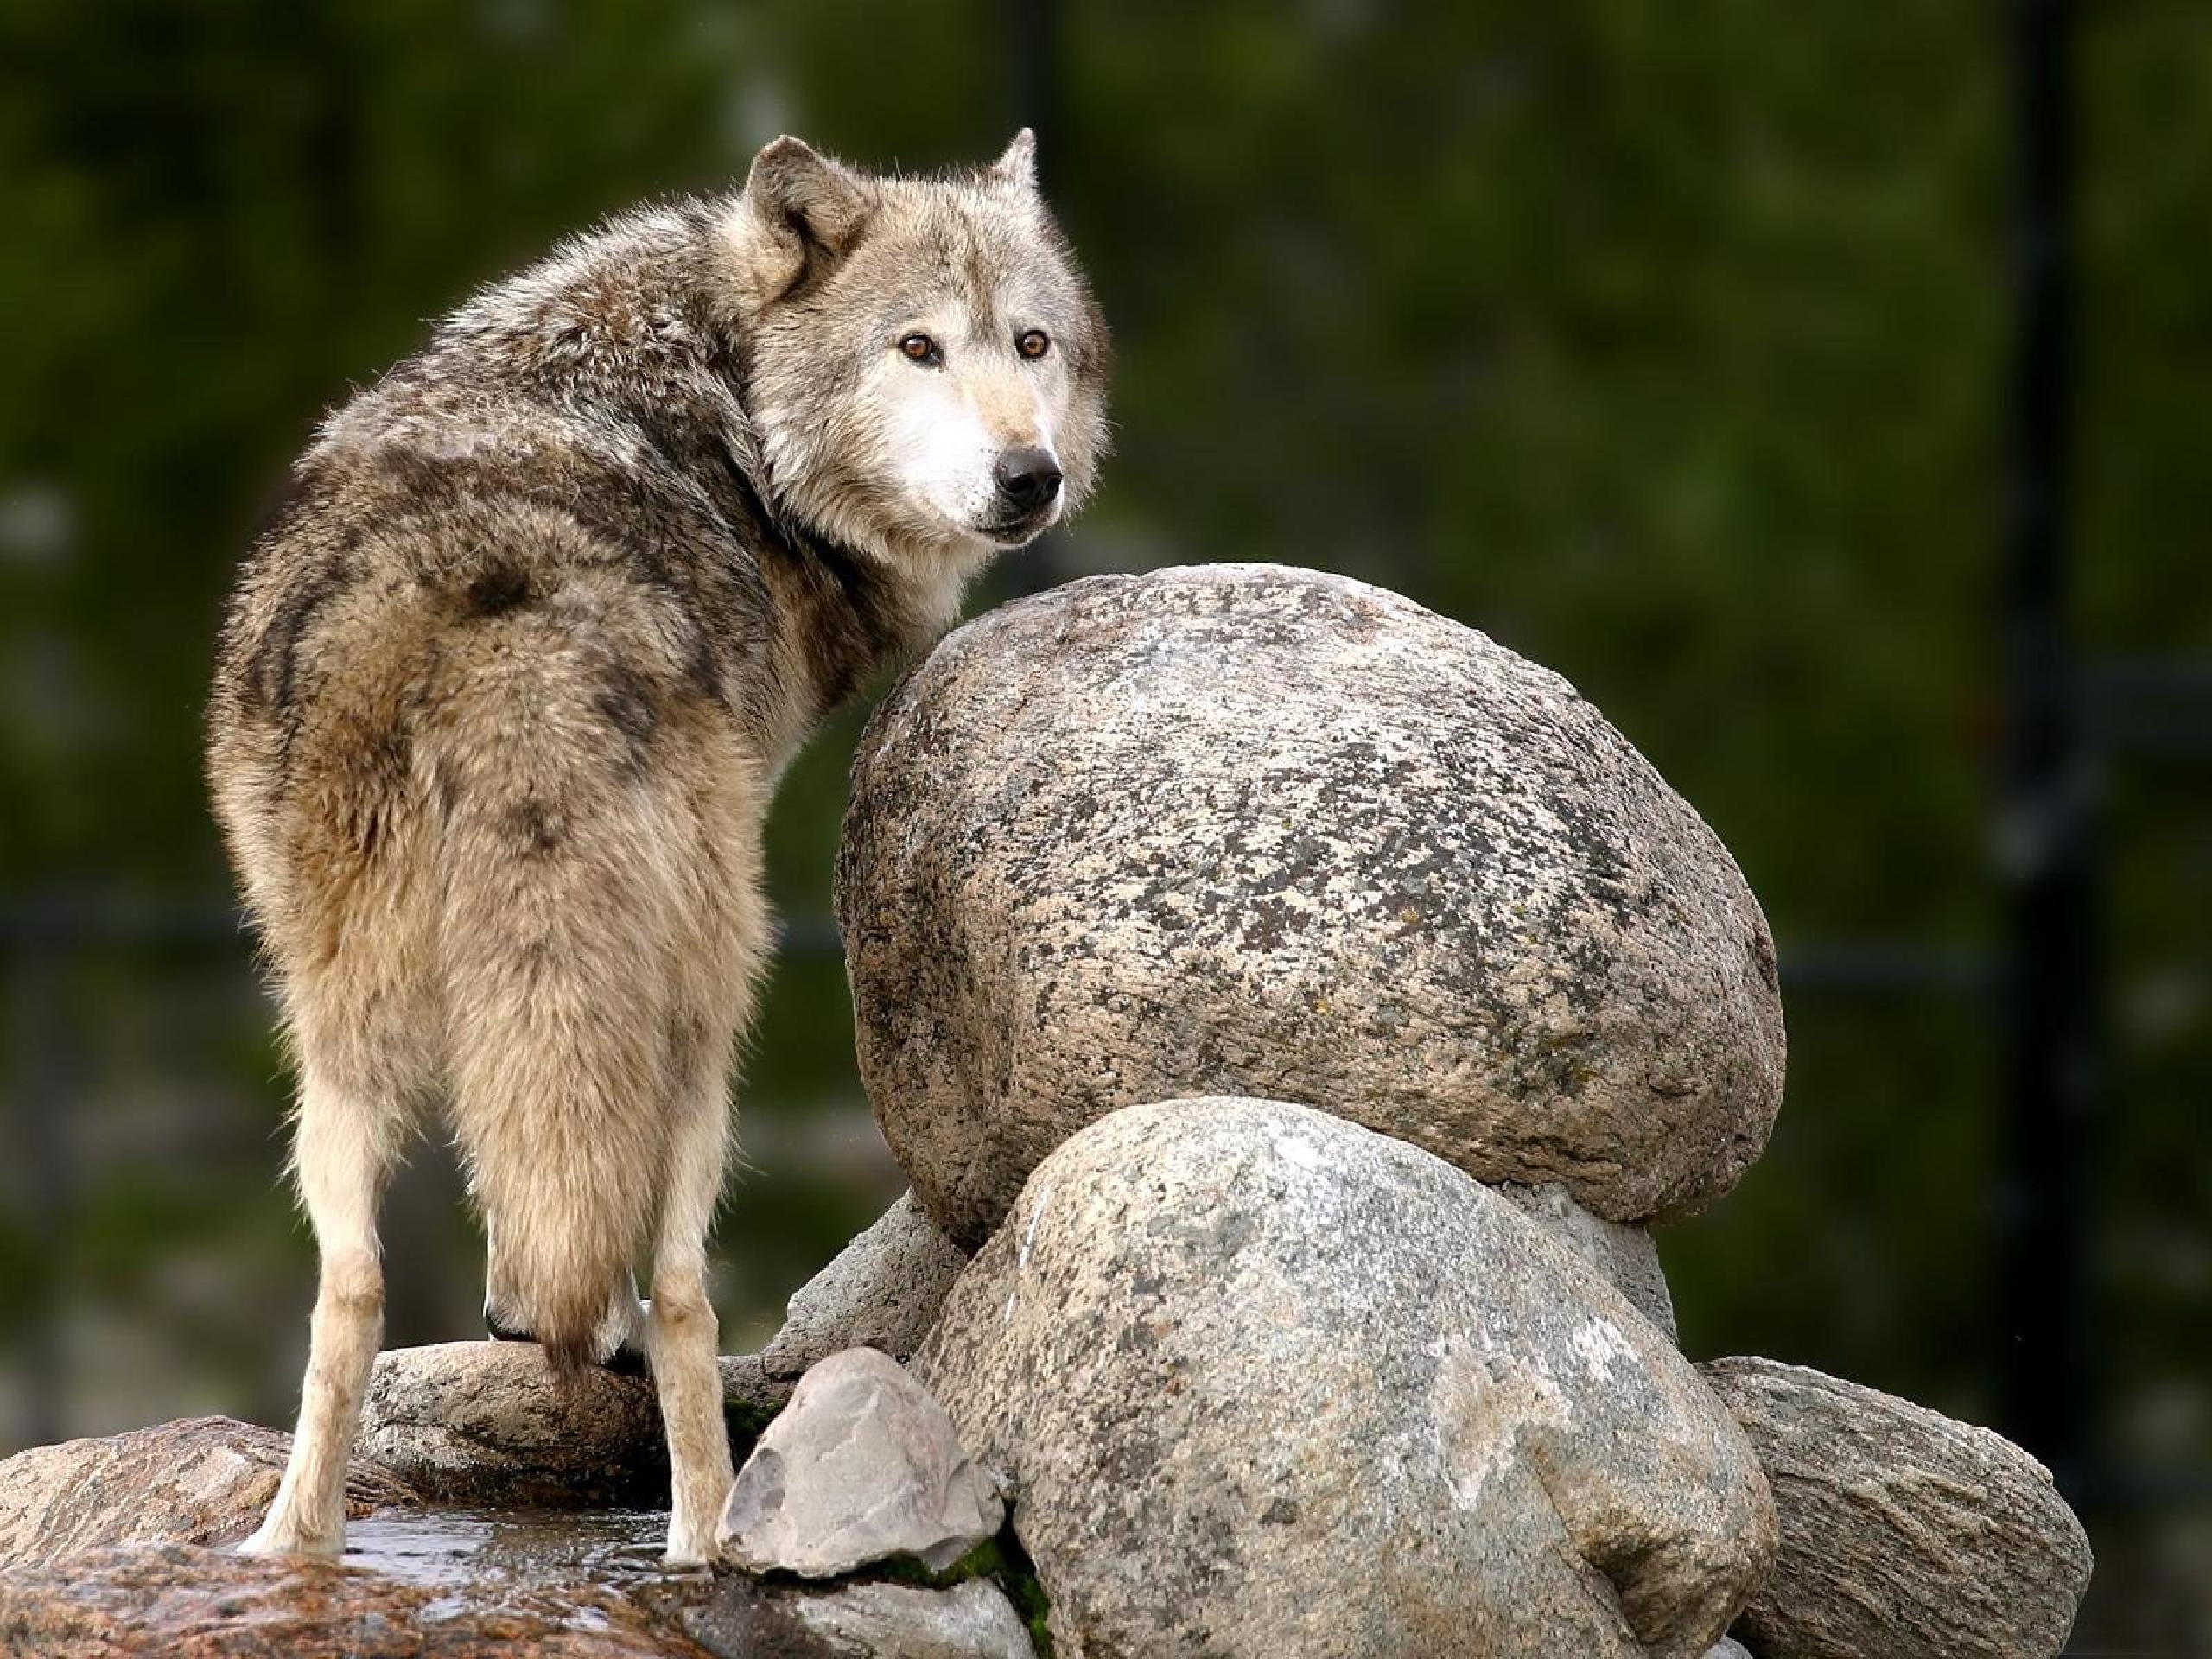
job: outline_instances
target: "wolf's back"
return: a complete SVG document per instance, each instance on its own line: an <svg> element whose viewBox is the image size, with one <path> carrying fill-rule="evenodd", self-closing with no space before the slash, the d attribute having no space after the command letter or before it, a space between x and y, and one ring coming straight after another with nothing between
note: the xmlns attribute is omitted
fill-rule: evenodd
<svg viewBox="0 0 2212 1659"><path fill-rule="evenodd" d="M729 1021L762 941L702 937L736 888L756 881L748 845L757 766L706 688L681 600L639 577L618 543L543 504L475 496L434 517L338 540L309 522L272 549L226 648L210 753L217 798L293 1016L376 1023L381 1007L320 1007L365 978L412 980L402 1001L437 1013L435 1076L387 1079L394 1098L424 1083L443 1095L492 1244L491 1286L502 1318L537 1337L561 1372L582 1363L656 1221L674 1094L722 1074Z"/></svg>

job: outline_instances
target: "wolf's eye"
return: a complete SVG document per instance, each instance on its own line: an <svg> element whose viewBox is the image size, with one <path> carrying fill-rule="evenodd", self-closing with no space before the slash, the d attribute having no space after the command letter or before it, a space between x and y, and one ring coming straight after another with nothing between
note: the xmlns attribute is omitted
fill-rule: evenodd
<svg viewBox="0 0 2212 1659"><path fill-rule="evenodd" d="M909 334L899 341L899 349L909 360L924 365L934 365L942 361L942 353L932 338L924 334Z"/></svg>
<svg viewBox="0 0 2212 1659"><path fill-rule="evenodd" d="M1051 342L1048 337L1040 331L1032 329L1020 334L1016 340L1017 351L1021 357L1027 359L1035 359L1042 357L1049 349Z"/></svg>

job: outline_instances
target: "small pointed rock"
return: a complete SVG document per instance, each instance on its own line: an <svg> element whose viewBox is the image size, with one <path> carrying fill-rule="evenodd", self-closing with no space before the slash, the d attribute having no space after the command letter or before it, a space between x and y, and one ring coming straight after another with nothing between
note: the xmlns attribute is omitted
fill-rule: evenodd
<svg viewBox="0 0 2212 1659"><path fill-rule="evenodd" d="M933 1569L943 1569L997 1533L1005 1514L993 1478L969 1458L944 1411L925 1388L885 1353L861 1347L823 1358L803 1376L786 1410L768 1427L733 1486L720 1529L725 1559L754 1571L779 1570L809 1578L830 1578L893 1556L913 1555Z"/></svg>

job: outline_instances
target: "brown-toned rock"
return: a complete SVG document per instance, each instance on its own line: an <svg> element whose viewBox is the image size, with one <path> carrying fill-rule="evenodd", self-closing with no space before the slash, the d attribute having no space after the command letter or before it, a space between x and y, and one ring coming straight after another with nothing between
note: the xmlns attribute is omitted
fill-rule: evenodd
<svg viewBox="0 0 2212 1659"><path fill-rule="evenodd" d="M566 1395L554 1390L542 1351L532 1342L464 1342L388 1351L378 1356L365 1403L359 1450L440 1501L543 1504L666 1502L667 1470L654 1391L650 1379L588 1368ZM744 1447L790 1396L791 1383L768 1376L756 1356L722 1358L725 1404L735 1444Z"/></svg>
<svg viewBox="0 0 2212 1659"><path fill-rule="evenodd" d="M95 1547L138 1542L232 1542L251 1530L273 1497L289 1452L289 1436L223 1416L177 1421L107 1438L84 1439L29 1449L0 1463L0 1567L36 1567ZM417 1493L394 1472L358 1458L350 1467L346 1490L349 1514L420 1501Z"/></svg>
<svg viewBox="0 0 2212 1659"><path fill-rule="evenodd" d="M1748 1433L1771 1487L1782 1535L1772 1571L1736 1628L1763 1659L2050 1659L2064 1647L2092 1572L2092 1555L2084 1531L2040 1463L2006 1440L1891 1395L1803 1368L1755 1358L1727 1358L1699 1368Z"/></svg>
<svg viewBox="0 0 2212 1659"><path fill-rule="evenodd" d="M0 1574L0 1651L101 1659L161 1655L175 1659L296 1659L311 1655L345 1655L349 1659L493 1659L522 1651L570 1659L698 1659L702 1650L673 1629L657 1627L617 1595L580 1592L540 1604L529 1596L458 1596L452 1587L410 1583L377 1573L173 1544L93 1551L53 1566Z"/></svg>
<svg viewBox="0 0 2212 1659"><path fill-rule="evenodd" d="M1593 1214L1625 1222L1693 1213L1730 1188L1763 1149L1782 1093L1785 1047L1772 944L1761 910L1718 836L1610 723L1561 677L1402 597L1339 575L1265 565L1217 565L1084 580L1000 608L951 634L880 706L857 749L837 882L862 1076L880 1122L924 1208L964 1248L981 1244L1038 1161L1080 1127L1127 1104L1213 1093L1302 1101L1420 1146L1485 1181L1561 1185Z"/></svg>

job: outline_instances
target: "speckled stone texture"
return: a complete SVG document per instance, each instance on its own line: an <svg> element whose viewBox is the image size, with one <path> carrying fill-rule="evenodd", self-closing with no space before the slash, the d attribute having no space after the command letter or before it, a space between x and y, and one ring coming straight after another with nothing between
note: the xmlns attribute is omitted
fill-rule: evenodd
<svg viewBox="0 0 2212 1659"><path fill-rule="evenodd" d="M666 1452L651 1380L588 1367L566 1395L554 1389L543 1351L534 1342L454 1342L386 1351L378 1357L365 1401L359 1448L431 1498L451 1502L556 1505L667 1502ZM721 1357L726 1412L740 1456L791 1395L791 1382L768 1376L757 1356Z"/></svg>
<svg viewBox="0 0 2212 1659"><path fill-rule="evenodd" d="M759 1357L767 1376L794 1380L817 1362L849 1347L876 1349L902 1362L910 1357L925 1337L953 1281L965 1265L967 1256L921 1211L910 1191L788 1300L786 1322Z"/></svg>
<svg viewBox="0 0 2212 1659"><path fill-rule="evenodd" d="M230 1543L251 1532L275 1495L289 1448L289 1435L225 1417L213 1416L170 1422L111 1437L79 1440L29 1449L0 1462L0 1568L16 1570L41 1567L92 1548L130 1543ZM419 1502L419 1494L388 1469L359 1458L350 1465L346 1491L349 1514Z"/></svg>
<svg viewBox="0 0 2212 1659"><path fill-rule="evenodd" d="M1725 1631L1764 1572L1776 1524L1764 1482L1741 1431L1673 1346L1600 1277L1508 1201L1418 1148L1299 1105L1219 1098L1128 1108L1079 1133L1039 1166L1008 1220L958 1281L913 1369L944 1403L976 1459L1012 1477L1014 1525L1052 1601L1052 1632L1061 1659L1121 1655L1302 1656L1583 1656L1585 1659L1698 1659Z"/></svg>
<svg viewBox="0 0 2212 1659"><path fill-rule="evenodd" d="M1557 1184L1539 1188L1501 1183L1494 1188L1548 1228L1556 1240L1592 1266L1655 1325L1672 1339L1679 1335L1670 1290L1649 1228L1611 1222L1589 1213Z"/></svg>
<svg viewBox="0 0 2212 1659"><path fill-rule="evenodd" d="M1077 1128L1120 1105L1211 1091L1303 1100L1423 1147L1485 1180L1562 1185L1593 1213L1624 1222L1694 1212L1729 1188L1763 1149L1783 1088L1784 1043L1770 932L1745 880L1714 834L1597 710L1557 676L1401 597L1347 578L1282 567L1223 565L1086 580L1000 608L952 634L879 709L857 751L838 882L862 1073L881 1123L923 1205L963 1247L981 1243L1038 1160Z"/></svg>
<svg viewBox="0 0 2212 1659"><path fill-rule="evenodd" d="M1738 1631L1760 1659L2050 1659L2063 1649L2091 1574L2092 1555L2083 1530L2039 1462L2000 1436L1871 1389L1767 1359L1727 1358L1699 1368L1745 1428L1770 1484L1783 1535L1771 1575L1747 1610Z"/></svg>

